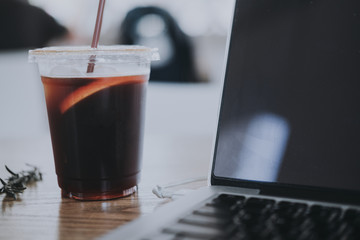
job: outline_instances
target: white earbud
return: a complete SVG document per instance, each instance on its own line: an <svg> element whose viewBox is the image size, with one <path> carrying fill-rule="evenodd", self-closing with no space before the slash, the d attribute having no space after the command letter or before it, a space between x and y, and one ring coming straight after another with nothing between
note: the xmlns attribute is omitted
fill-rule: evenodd
<svg viewBox="0 0 360 240"><path fill-rule="evenodd" d="M174 192L173 191L169 191L168 188L170 188L186 184L199 181L204 181L208 179L205 177L200 177L198 178L193 178L166 185L166 186L161 187L163 186L156 185L152 190L153 194L154 194L159 198L172 198L175 196L179 196L184 195L186 191L182 190Z"/></svg>

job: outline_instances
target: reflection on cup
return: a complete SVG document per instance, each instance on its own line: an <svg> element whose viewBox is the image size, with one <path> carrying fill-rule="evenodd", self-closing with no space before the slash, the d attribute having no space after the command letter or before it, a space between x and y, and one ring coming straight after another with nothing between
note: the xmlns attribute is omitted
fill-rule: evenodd
<svg viewBox="0 0 360 240"><path fill-rule="evenodd" d="M55 163L58 180L63 196L83 200L95 200L110 199L125 196L135 192L139 179L141 163L144 112L146 87L150 72L150 62L159 58L156 50L138 46L122 46L105 46L94 49L87 47L53 47L33 50L29 52L29 60L37 62L44 87ZM94 72L87 73L87 66L90 57L96 56Z"/></svg>

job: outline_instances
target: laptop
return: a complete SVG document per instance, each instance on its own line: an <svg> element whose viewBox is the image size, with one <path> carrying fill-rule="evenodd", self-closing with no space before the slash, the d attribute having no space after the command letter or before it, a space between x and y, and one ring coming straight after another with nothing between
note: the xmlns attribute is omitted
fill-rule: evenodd
<svg viewBox="0 0 360 240"><path fill-rule="evenodd" d="M209 175L210 186L196 191L164 206L148 216L142 217L105 235L101 239L318 239L360 239L360 1L326 0L237 0L234 4L234 14L227 47L227 60L224 75L224 83L211 171Z"/></svg>

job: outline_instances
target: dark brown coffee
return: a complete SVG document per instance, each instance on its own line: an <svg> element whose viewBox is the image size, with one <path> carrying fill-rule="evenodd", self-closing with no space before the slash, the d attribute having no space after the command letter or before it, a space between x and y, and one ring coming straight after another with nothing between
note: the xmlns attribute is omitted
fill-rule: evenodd
<svg viewBox="0 0 360 240"><path fill-rule="evenodd" d="M109 199L128 195L135 191L139 179L141 156L146 85L148 76L144 75L131 76L90 78L57 78L41 77L44 85L56 170L59 185L62 190L64 196L86 200Z"/></svg>

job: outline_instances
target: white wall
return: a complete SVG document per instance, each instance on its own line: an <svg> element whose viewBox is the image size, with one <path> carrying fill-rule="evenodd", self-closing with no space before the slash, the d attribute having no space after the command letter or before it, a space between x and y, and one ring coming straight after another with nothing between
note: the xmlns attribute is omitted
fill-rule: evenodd
<svg viewBox="0 0 360 240"><path fill-rule="evenodd" d="M46 133L48 130L47 118L44 97L41 80L36 65L28 63L27 51L4 52L0 53L0 134L0 138L32 137L40 133Z"/></svg>
<svg viewBox="0 0 360 240"><path fill-rule="evenodd" d="M138 6L151 5L159 6L169 11L178 22L181 28L193 41L195 52L194 52L196 67L199 71L203 79L210 81L219 81L223 64L226 40L232 18L234 0L183 0L179 1L171 0L107 0L105 6L103 23L100 44L112 44L117 43L121 23L127 12L132 9ZM90 45L99 1L93 0L30 0L31 3L44 9L64 25L72 32L72 39L64 44L71 45Z"/></svg>
<svg viewBox="0 0 360 240"><path fill-rule="evenodd" d="M193 37L208 35L219 35L226 36L229 23L233 7L234 0L183 0L179 1L171 0L107 0L105 6L102 32L103 30L102 41L105 43L112 43L115 39L115 34L127 12L136 6L153 5L164 8L172 14L178 22L183 31ZM60 0L30 0L31 3L44 9L53 16L60 22L74 31L80 39L82 41L91 39L95 22L97 9L99 1L95 0Z"/></svg>

